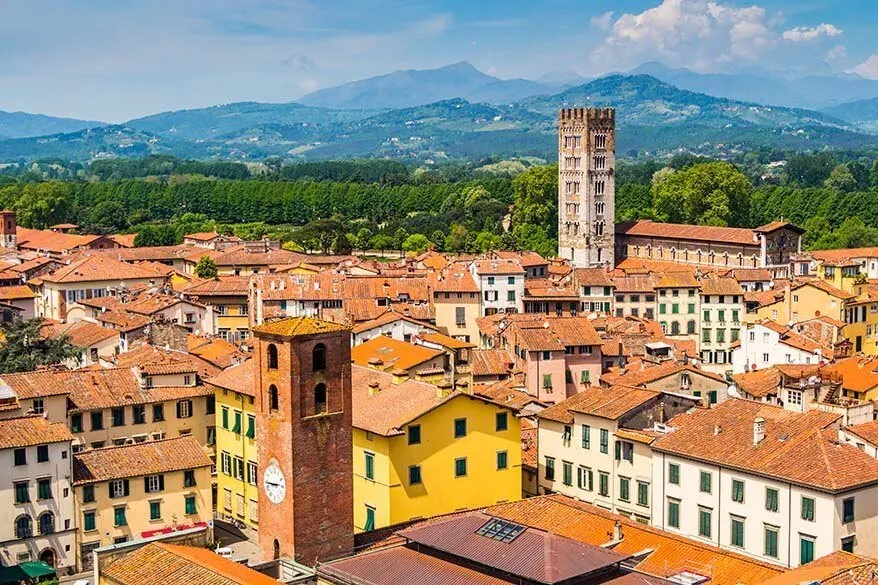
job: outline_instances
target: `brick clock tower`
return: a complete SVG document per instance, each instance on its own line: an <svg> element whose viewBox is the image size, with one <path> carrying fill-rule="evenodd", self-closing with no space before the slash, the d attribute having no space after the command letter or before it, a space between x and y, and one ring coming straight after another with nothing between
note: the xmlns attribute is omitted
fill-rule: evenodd
<svg viewBox="0 0 878 585"><path fill-rule="evenodd" d="M615 160L615 110L611 108L576 108L560 110L558 120L559 144L558 217L559 256L569 260L576 267L614 266Z"/></svg>
<svg viewBox="0 0 878 585"><path fill-rule="evenodd" d="M309 566L350 554L353 550L352 404L351 383L350 330L345 326L309 317L298 317L269 322L252 329L254 344L258 455L259 459L259 543L264 559L287 557Z"/></svg>

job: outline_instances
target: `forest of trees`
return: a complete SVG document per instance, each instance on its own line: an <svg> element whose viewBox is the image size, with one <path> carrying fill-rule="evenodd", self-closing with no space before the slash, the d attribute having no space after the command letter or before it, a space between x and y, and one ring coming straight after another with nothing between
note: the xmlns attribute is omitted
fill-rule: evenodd
<svg viewBox="0 0 878 585"><path fill-rule="evenodd" d="M180 242L184 233L214 228L250 239L266 235L283 240L289 248L343 252L362 248L419 251L430 247L455 252L476 252L498 248L531 249L547 255L555 254L557 231L557 169L553 166L532 166L515 175L480 172L475 166L459 165L422 170L389 160L345 161L285 165L279 160L269 160L255 172L241 163L183 161L161 156L130 160L101 160L74 171L76 180L48 180L31 172L0 178L0 205L17 210L21 226L42 228L68 221L91 233L137 232L136 245L159 245ZM661 164L655 161L619 163L616 178L616 220L651 218L660 221L754 227L783 217L806 228L805 244L812 248L878 245L878 163L866 157L820 154L789 155L783 164L768 166L751 158L737 165L682 155Z"/></svg>

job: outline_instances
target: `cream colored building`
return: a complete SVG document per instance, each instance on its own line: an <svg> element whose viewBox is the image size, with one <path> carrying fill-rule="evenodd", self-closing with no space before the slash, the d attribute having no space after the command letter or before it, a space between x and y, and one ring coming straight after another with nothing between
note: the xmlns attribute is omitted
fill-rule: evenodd
<svg viewBox="0 0 878 585"><path fill-rule="evenodd" d="M95 449L77 454L73 462L73 482L77 521L77 566L88 570L92 551L96 548L195 526L205 526L212 519L211 472L212 462L201 445L193 437L178 437L153 442Z"/></svg>
<svg viewBox="0 0 878 585"><path fill-rule="evenodd" d="M71 435L65 424L59 422L51 423L41 416L26 416L0 420L0 469L4 470L0 475L0 516L0 565L9 566L24 562L41 560L60 569L75 566L75 520L73 498L71 492Z"/></svg>
<svg viewBox="0 0 878 585"><path fill-rule="evenodd" d="M432 292L436 327L445 330L450 337L473 343L478 343L479 335L476 319L481 316L479 312L479 290L471 274L464 264L454 263L443 273L434 273L429 276L429 281Z"/></svg>

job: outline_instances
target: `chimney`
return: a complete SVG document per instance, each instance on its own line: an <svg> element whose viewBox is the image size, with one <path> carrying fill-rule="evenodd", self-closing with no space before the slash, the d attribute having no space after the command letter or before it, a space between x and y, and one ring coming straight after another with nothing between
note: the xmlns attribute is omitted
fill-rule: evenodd
<svg viewBox="0 0 878 585"><path fill-rule="evenodd" d="M622 524L617 520L614 525L613 530L613 542L621 542L624 537Z"/></svg>
<svg viewBox="0 0 878 585"><path fill-rule="evenodd" d="M368 393L369 397L377 395L380 391L380 387L378 381L374 381L369 383L368 388Z"/></svg>
<svg viewBox="0 0 878 585"><path fill-rule="evenodd" d="M757 445L764 440L765 436L765 421L762 417L758 417L754 420L753 433L753 442L754 446Z"/></svg>
<svg viewBox="0 0 878 585"><path fill-rule="evenodd" d="M714 427L714 436L718 436L721 432L722 431L722 427L718 424L717 423Z"/></svg>

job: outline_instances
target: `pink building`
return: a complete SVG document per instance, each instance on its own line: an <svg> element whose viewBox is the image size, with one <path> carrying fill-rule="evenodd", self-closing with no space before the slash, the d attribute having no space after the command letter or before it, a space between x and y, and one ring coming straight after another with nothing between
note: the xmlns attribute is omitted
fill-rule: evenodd
<svg viewBox="0 0 878 585"><path fill-rule="evenodd" d="M515 370L524 373L527 392L546 404L557 403L583 390L592 384L597 385L601 374L601 339L588 319L583 317L556 317L534 314L532 319L520 318L510 322L501 333L501 345L512 354L515 361Z"/></svg>

